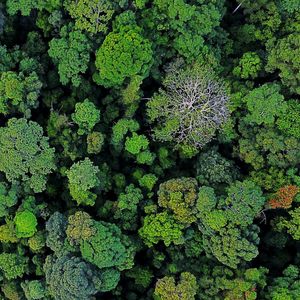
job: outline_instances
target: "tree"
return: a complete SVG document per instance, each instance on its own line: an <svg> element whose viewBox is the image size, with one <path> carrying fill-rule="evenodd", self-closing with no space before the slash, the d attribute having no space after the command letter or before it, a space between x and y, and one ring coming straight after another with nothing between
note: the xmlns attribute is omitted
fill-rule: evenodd
<svg viewBox="0 0 300 300"><path fill-rule="evenodd" d="M265 84L249 92L244 99L245 104L246 103L248 111L249 112L244 119L247 122L251 123L255 123L259 125L263 124L267 125L271 125L275 123L275 117L285 114L287 109L287 105L284 101L284 97L280 93L280 86L277 84Z"/></svg>
<svg viewBox="0 0 300 300"><path fill-rule="evenodd" d="M278 117L276 124L279 129L284 133L295 137L299 139L300 137L300 105L298 101L296 100L288 100L287 102L286 100L287 106L287 107L286 111L282 111L280 115Z"/></svg>
<svg viewBox="0 0 300 300"><path fill-rule="evenodd" d="M262 69L262 62L260 56L255 52L245 52L241 58L240 58L238 66L236 66L233 70L233 74L243 79L255 78L259 75L258 74Z"/></svg>
<svg viewBox="0 0 300 300"><path fill-rule="evenodd" d="M196 277L192 274L188 272L184 272L180 274L180 279L177 285L175 282L175 279L172 277L164 277L156 282L155 290L154 294L158 299L163 300L191 300L195 299L195 296L197 292L197 286Z"/></svg>
<svg viewBox="0 0 300 300"><path fill-rule="evenodd" d="M78 245L83 240L87 240L96 234L96 229L94 226L93 221L89 214L83 211L77 211L76 213L68 217L68 224L66 229L66 233L68 240L69 241L71 245Z"/></svg>
<svg viewBox="0 0 300 300"><path fill-rule="evenodd" d="M36 227L38 223L36 217L32 212L28 210L24 210L24 211L17 212L14 221L16 229L16 236L19 238L25 238L33 236L36 231L37 231Z"/></svg>
<svg viewBox="0 0 300 300"><path fill-rule="evenodd" d="M0 255L0 269L3 273L6 279L11 280L11 279L15 279L19 277L22 277L25 272L27 271L28 267L28 257L14 253L10 253L2 252Z"/></svg>
<svg viewBox="0 0 300 300"><path fill-rule="evenodd" d="M95 64L98 71L94 74L93 78L96 83L105 87L121 86L125 79L130 79L137 75L144 77L146 77L152 64L152 55L153 55L150 41L142 36L141 29L136 25L120 26L108 34L100 48L96 53L96 59ZM120 20L123 16L118 16Z"/></svg>
<svg viewBox="0 0 300 300"><path fill-rule="evenodd" d="M29 280L31 281L26 280L26 281L21 283L21 286L24 291L27 300L35 300L44 299L47 295L47 291L44 282L43 282L39 280Z"/></svg>
<svg viewBox="0 0 300 300"><path fill-rule="evenodd" d="M99 168L93 165L92 161L88 157L83 160L73 164L70 169L66 172L69 182L68 186L72 197L78 204L89 205L94 205L97 195L90 190L97 187L101 184L98 177L99 173Z"/></svg>
<svg viewBox="0 0 300 300"><path fill-rule="evenodd" d="M14 0L8 0L7 3L7 10L10 15L14 15L17 14L18 11L21 11L21 14L24 16L29 16L32 9L42 9L43 7L43 1L41 0L20 0L22 1Z"/></svg>
<svg viewBox="0 0 300 300"><path fill-rule="evenodd" d="M50 295L58 300L68 299L72 300L91 299L92 295L96 294L101 285L101 280L98 276L96 271L87 263L81 259L73 256L63 256L56 258L53 256L47 256L44 267L46 282Z"/></svg>
<svg viewBox="0 0 300 300"><path fill-rule="evenodd" d="M10 186L5 182L0 182L0 218L7 216L9 214L10 208L17 204L18 198L17 191L17 187L15 186L8 187Z"/></svg>
<svg viewBox="0 0 300 300"><path fill-rule="evenodd" d="M140 126L138 122L136 120L132 119L121 119L117 121L117 122L112 128L111 144L112 144L116 151L120 152L123 148L123 144L125 137L128 132L133 133L139 130Z"/></svg>
<svg viewBox="0 0 300 300"><path fill-rule="evenodd" d="M193 178L186 178L182 177L177 179L171 179L165 182L160 184L158 192L158 205L169 210L177 221L187 226L196 221L196 215L195 217L196 209L196 203L198 190L198 186L197 181Z"/></svg>
<svg viewBox="0 0 300 300"><path fill-rule="evenodd" d="M114 224L104 222L100 221L101 222L94 222L95 233L88 239L82 240L80 246L80 250L83 258L87 261L101 269L114 267L121 271L126 269L130 269L134 263L133 261L135 253L135 248L131 240L127 236L122 234L121 230Z"/></svg>
<svg viewBox="0 0 300 300"><path fill-rule="evenodd" d="M6 174L6 178L11 182L23 182L26 186L31 188L35 193L41 192L46 189L47 175L55 169L54 156L54 149L49 147L48 138L43 135L43 129L38 123L21 118L22 119L10 118L7 123L7 127L0 127L0 170Z"/></svg>
<svg viewBox="0 0 300 300"><path fill-rule="evenodd" d="M70 250L66 242L66 240L67 218L62 214L58 212L54 212L50 217L46 223L46 244L51 250L55 252L57 256L60 256L64 254Z"/></svg>
<svg viewBox="0 0 300 300"><path fill-rule="evenodd" d="M72 26L65 26L61 29L60 34L61 38L53 38L49 43L49 48L48 53L58 67L58 71L60 78L61 83L64 85L68 84L70 82L77 88L80 84L82 79L81 76L87 70L90 57L90 52L91 48L90 43L86 36L78 30L72 30Z"/></svg>
<svg viewBox="0 0 300 300"><path fill-rule="evenodd" d="M228 195L224 201L220 201L219 206L223 207L226 209L225 213L227 218L232 222L243 227L253 224L253 219L258 216L262 209L266 201L266 200L260 187L257 186L253 181L246 180L242 182L237 181L228 188Z"/></svg>
<svg viewBox="0 0 300 300"><path fill-rule="evenodd" d="M268 286L268 290L265 295L266 299L275 300L279 299L286 300L291 300L296 299L299 295L300 290L299 279L299 267L298 267L294 265L289 265L283 272L283 276L275 278L274 278L272 283Z"/></svg>
<svg viewBox="0 0 300 300"><path fill-rule="evenodd" d="M229 115L229 111L227 107L228 97L224 88L221 82L212 76L212 71L203 66L196 64L183 69L177 64L173 64L169 69L167 74L163 82L164 89L162 89L150 99L147 104L147 113L151 123L156 123L153 133L156 140L173 142L179 146L187 145L196 148L201 148L212 139L216 131L227 119Z"/></svg>
<svg viewBox="0 0 300 300"><path fill-rule="evenodd" d="M196 205L198 211L197 215L198 219L197 222L199 230L203 233L203 246L208 257L212 255L223 264L232 268L237 268L238 264L244 261L250 261L258 255L258 251L257 246L259 242L259 226L252 224L253 220L258 214L264 205L265 199L262 194L261 189L252 182L248 181L238 182L229 187L227 198L217 197L213 189L209 187L201 187L199 190L198 199Z"/></svg>
<svg viewBox="0 0 300 300"><path fill-rule="evenodd" d="M138 222L138 206L140 202L143 198L143 195L140 189L135 187L133 184L131 184L125 188L125 192L119 194L117 202L115 203L114 216L115 219L118 220L121 226L125 230L136 230Z"/></svg>
<svg viewBox="0 0 300 300"><path fill-rule="evenodd" d="M300 207L298 207L294 209L289 211L288 214L289 214L289 218L280 217L275 224L275 228L280 231L286 229L288 233L292 236L294 240L300 240Z"/></svg>
<svg viewBox="0 0 300 300"><path fill-rule="evenodd" d="M197 179L200 184L209 186L218 187L222 184L231 184L238 176L238 170L232 161L225 158L218 152L216 148L213 148L205 152L201 152L197 158L196 166L197 174Z"/></svg>
<svg viewBox="0 0 300 300"><path fill-rule="evenodd" d="M300 94L299 81L300 81L299 68L300 68L298 62L293 58L300 55L299 45L300 43L300 39L299 34L295 32L284 37L280 39L273 43L270 43L268 47L268 62L266 68L267 71L271 72L279 70L279 75L283 84L289 88L292 93Z"/></svg>
<svg viewBox="0 0 300 300"><path fill-rule="evenodd" d="M153 244L157 244L159 241L163 241L166 246L168 246L172 243L177 244L181 244L184 242L182 229L183 230L185 226L177 222L174 216L165 211L160 213L147 215L143 221L143 225L138 232L140 236L143 240L145 244L149 247L153 246Z"/></svg>
<svg viewBox="0 0 300 300"><path fill-rule="evenodd" d="M273 209L280 208L286 209L290 208L295 197L299 191L299 189L297 186L291 185L286 185L288 186L281 187L276 193L273 198L271 198L268 202L268 206Z"/></svg>
<svg viewBox="0 0 300 300"><path fill-rule="evenodd" d="M91 132L91 131L94 127L100 120L100 112L92 102L91 102L87 99L86 99L81 103L76 103L75 107L75 111L76 112L71 115L73 121L77 124L79 128L78 130L78 134L81 135Z"/></svg>
<svg viewBox="0 0 300 300"><path fill-rule="evenodd" d="M90 154L96 154L100 153L104 144L104 135L100 132L94 131L96 132L89 133L87 136L87 152Z"/></svg>
<svg viewBox="0 0 300 300"><path fill-rule="evenodd" d="M100 33L98 32L106 33L109 21L110 21L115 11L115 8L112 2L105 0L80 0L76 2L68 0L64 2L64 5L71 16L71 17L75 19L75 28L81 30L85 30L93 34Z"/></svg>
<svg viewBox="0 0 300 300"><path fill-rule="evenodd" d="M11 71L1 73L0 82L0 113L7 115L12 112L18 111L24 114L27 118L31 116L31 109L37 108L39 104L38 99L40 95L40 91L43 85L38 76L36 72L31 72L28 76L22 72L18 73Z"/></svg>

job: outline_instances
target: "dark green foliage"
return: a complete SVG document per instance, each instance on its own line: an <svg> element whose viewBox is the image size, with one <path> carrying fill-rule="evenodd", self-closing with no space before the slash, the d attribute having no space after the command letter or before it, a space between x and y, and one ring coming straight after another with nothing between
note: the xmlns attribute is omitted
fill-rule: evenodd
<svg viewBox="0 0 300 300"><path fill-rule="evenodd" d="M210 151L204 152L200 154L197 160L197 177L198 182L202 185L211 185L216 187L222 184L229 184L233 182L238 176L238 172L234 165L232 161L228 160L221 156L219 152L215 149L211 149Z"/></svg>
<svg viewBox="0 0 300 300"><path fill-rule="evenodd" d="M283 276L281 277L274 278L274 279L270 286L268 286L268 291L265 295L266 299L275 299L275 300L279 299L286 300L293 299L297 299L297 297L299 297L300 288L299 279L299 267L293 265L289 265L283 272Z"/></svg>
<svg viewBox="0 0 300 300"><path fill-rule="evenodd" d="M300 0L0 0L0 300L96 300L300 300L299 274L300 262L300 99Z"/></svg>
<svg viewBox="0 0 300 300"><path fill-rule="evenodd" d="M101 279L97 275L96 271L93 270L90 265L79 258L70 256L64 256L57 258L53 256L47 256L44 267L46 282L49 292L55 299L60 300L68 299L72 300L91 299L91 296L97 293L97 288L99 288L101 284Z"/></svg>
<svg viewBox="0 0 300 300"><path fill-rule="evenodd" d="M8 215L9 213L9 209L15 205L17 204L18 199L17 194L17 188L12 186L10 189L8 184L4 182L0 182L0 217L3 217Z"/></svg>

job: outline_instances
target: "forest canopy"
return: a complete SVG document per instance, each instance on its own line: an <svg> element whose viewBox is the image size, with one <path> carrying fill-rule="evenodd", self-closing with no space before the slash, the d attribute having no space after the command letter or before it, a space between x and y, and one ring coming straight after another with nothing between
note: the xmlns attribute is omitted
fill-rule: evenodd
<svg viewBox="0 0 300 300"><path fill-rule="evenodd" d="M0 0L0 299L17 300L266 300L300 300L300 0Z"/></svg>

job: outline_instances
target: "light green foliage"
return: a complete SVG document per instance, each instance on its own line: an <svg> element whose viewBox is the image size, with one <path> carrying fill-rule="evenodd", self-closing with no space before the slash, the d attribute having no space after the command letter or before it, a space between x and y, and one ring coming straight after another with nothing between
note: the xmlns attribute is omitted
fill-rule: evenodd
<svg viewBox="0 0 300 300"><path fill-rule="evenodd" d="M159 298L156 299L163 300L194 300L197 290L197 286L196 277L192 274L188 272L181 273L179 282L176 285L174 277L164 277L156 282L154 294Z"/></svg>
<svg viewBox="0 0 300 300"><path fill-rule="evenodd" d="M150 41L142 36L141 30L137 25L125 26L121 24L117 29L107 35L102 45L96 53L96 59L95 64L98 70L98 72L94 74L94 79L97 84L107 87L111 87L121 85L127 77L129 79L137 75L142 77L146 77L152 64L152 50Z"/></svg>
<svg viewBox="0 0 300 300"><path fill-rule="evenodd" d="M181 60L169 66L168 72L162 83L163 87L147 103L147 113L151 123L155 124L153 132L154 138L160 141L171 142L175 143L180 148L184 147L185 152L197 153L196 150L202 147L212 139L216 131L226 120L229 114L227 106L228 98L224 86L206 66L197 64L183 68Z"/></svg>
<svg viewBox="0 0 300 300"><path fill-rule="evenodd" d="M294 58L300 56L300 38L299 33L294 33L286 36L281 39L278 39L276 43L270 45L268 49L269 50L268 61L266 68L267 71L271 72L279 70L279 75L283 84L289 88L292 93L300 94L300 89L299 85L300 81L300 67L299 60Z"/></svg>
<svg viewBox="0 0 300 300"><path fill-rule="evenodd" d="M189 225L196 221L195 213L197 212L195 207L197 198L198 188L197 181L192 178L186 178L182 177L184 178L172 179L160 184L158 192L158 205L169 210L170 210L176 220L181 223L185 225Z"/></svg>
<svg viewBox="0 0 300 300"><path fill-rule="evenodd" d="M38 280L29 280L31 281L26 280L26 281L21 283L21 286L25 294L27 300L36 300L43 299L46 297L47 293L45 285L42 281Z"/></svg>
<svg viewBox="0 0 300 300"><path fill-rule="evenodd" d="M3 273L6 279L10 280L11 279L15 279L19 277L22 277L25 272L27 271L28 265L28 257L14 253L8 253L2 252L0 255L0 269Z"/></svg>
<svg viewBox="0 0 300 300"><path fill-rule="evenodd" d="M73 19L75 19L75 28L81 30L85 30L93 34L101 32L106 33L108 23L112 17L114 13L114 8L112 2L107 0L80 0L75 2L72 0L68 0L63 2L67 10Z"/></svg>
<svg viewBox="0 0 300 300"><path fill-rule="evenodd" d="M12 71L11 71L1 73L0 82L0 113L5 114L5 115L15 111L18 111L22 113L27 117L31 117L31 109L37 108L38 104L38 98L42 87L42 83L39 78L36 72L31 72L27 77L22 71L18 74Z"/></svg>
<svg viewBox="0 0 300 300"><path fill-rule="evenodd" d="M131 119L120 119L112 128L112 133L111 142L113 146L118 152L122 150L123 146L123 142L126 135L129 132L133 133L133 132L137 131L140 127L139 123L135 120Z"/></svg>
<svg viewBox="0 0 300 300"><path fill-rule="evenodd" d="M300 290L300 283L299 285L300 276L299 267L298 267L294 265L290 265L283 271L283 275L284 276L275 278L272 283L268 286L268 290L265 296L267 300L296 300L299 298Z"/></svg>
<svg viewBox="0 0 300 300"><path fill-rule="evenodd" d="M81 32L68 27L64 26L61 30L60 34L61 38L53 38L49 43L49 47L48 54L54 61L58 67L58 71L60 78L61 83L64 85L68 84L70 82L77 88L80 84L82 79L81 76L87 70L90 57L89 53L91 49L90 43L86 36Z"/></svg>
<svg viewBox="0 0 300 300"><path fill-rule="evenodd" d="M233 182L237 178L238 172L233 163L233 162L225 158L218 152L216 148L214 148L200 154L197 160L196 166L197 170L197 177L198 182L202 185L208 185L218 187L222 184L229 184Z"/></svg>
<svg viewBox="0 0 300 300"><path fill-rule="evenodd" d="M43 129L38 123L21 118L22 119L11 118L7 123L7 127L0 127L0 170L6 174L6 178L11 182L22 181L35 192L42 192L46 187L47 175L55 169L54 156L54 149L49 147L48 138L43 136Z"/></svg>
<svg viewBox="0 0 300 300"><path fill-rule="evenodd" d="M68 185L72 198L76 201L78 205L82 204L83 205L94 205L97 195L90 190L97 187L101 184L98 177L99 172L99 168L93 165L93 163L88 157L83 160L73 164L70 169L66 172L68 179L69 183Z"/></svg>
<svg viewBox="0 0 300 300"><path fill-rule="evenodd" d="M68 217L68 223L66 231L67 238L71 245L78 245L83 240L87 240L96 234L96 229L94 227L93 221L89 214L83 211L79 211L74 214Z"/></svg>
<svg viewBox="0 0 300 300"><path fill-rule="evenodd" d="M143 226L138 231L145 244L150 248L153 244L157 244L159 241L163 241L166 246L168 246L172 243L176 244L180 244L184 243L182 230L184 229L184 225L181 224L176 221L173 215L169 214L165 211L160 213L148 215L144 218L143 222Z"/></svg>
<svg viewBox="0 0 300 300"><path fill-rule="evenodd" d="M233 74L243 79L255 78L259 75L258 74L262 69L262 63L260 58L258 54L254 52L245 52L239 61L239 64L233 70Z"/></svg>
<svg viewBox="0 0 300 300"><path fill-rule="evenodd" d="M250 123L254 123L259 125L263 124L268 125L274 124L275 120L275 117L286 113L287 107L286 103L284 101L284 97L280 93L280 86L277 84L265 84L255 89L248 93L244 99L245 103L246 103L249 114L247 114L244 120Z"/></svg>
<svg viewBox="0 0 300 300"><path fill-rule="evenodd" d="M16 236L19 238L24 238L33 236L36 231L37 231L36 227L38 223L37 224L37 219L35 215L30 211L28 210L23 210L25 211L17 212L17 213L14 219L14 221L16 229Z"/></svg>
<svg viewBox="0 0 300 300"><path fill-rule="evenodd" d="M283 133L288 134L295 137L299 139L300 137L300 103L296 100L291 100L287 101L287 110L281 113L278 118L276 123L278 127Z"/></svg>
<svg viewBox="0 0 300 300"><path fill-rule="evenodd" d="M101 281L97 274L88 263L77 257L69 256L63 256L56 258L53 256L47 256L44 266L45 277L48 290L51 296L58 300L62 300L66 299L71 300L75 300L90 299L92 295L97 294L97 287L100 287Z"/></svg>
<svg viewBox="0 0 300 300"><path fill-rule="evenodd" d="M143 176L138 180L140 186L143 187L149 191L153 191L152 190L158 179L154 174L147 174Z"/></svg>
<svg viewBox="0 0 300 300"><path fill-rule="evenodd" d="M83 258L87 261L95 265L99 268L104 268L115 267L121 271L125 269L130 269L133 265L133 261L135 253L135 248L131 241L127 236L122 234L121 230L114 224L103 222L95 222L94 226L96 230L96 233L86 240L83 240L80 245L80 250Z"/></svg>
<svg viewBox="0 0 300 300"><path fill-rule="evenodd" d="M89 133L100 120L100 112L92 102L91 102L87 99L86 99L82 102L76 103L75 107L75 111L76 112L71 115L73 121L77 124L79 128L78 130L78 134L81 135Z"/></svg>
<svg viewBox="0 0 300 300"><path fill-rule="evenodd" d="M138 210L138 206L139 202L143 199L143 195L140 189L135 187L132 183L130 185L126 187L125 192L119 194L117 202L115 206L114 217L116 219L121 223L121 227L126 230L137 230Z"/></svg>
<svg viewBox="0 0 300 300"><path fill-rule="evenodd" d="M257 245L259 241L258 235L259 227L252 224L254 219L262 208L265 201L260 188L255 186L253 182L248 181L238 182L228 188L228 196L224 199L222 198L218 199L215 194L213 189L209 187L200 187L196 208L197 206L198 227L203 235L203 245L207 255L212 255L222 263L233 268L237 268L237 265L243 261L250 261L258 255Z"/></svg>
<svg viewBox="0 0 300 300"><path fill-rule="evenodd" d="M139 164L153 165L152 164L155 158L155 154L151 152L147 149L147 150L141 152L137 155L136 159Z"/></svg>
<svg viewBox="0 0 300 300"><path fill-rule="evenodd" d="M100 153L104 144L104 135L100 132L94 131L96 132L89 133L87 136L87 152L90 154L96 154Z"/></svg>
<svg viewBox="0 0 300 300"><path fill-rule="evenodd" d="M146 150L148 148L149 142L146 136L142 135L139 135L134 132L132 135L132 137L126 137L125 145L125 149L130 153L134 155L138 155L142 150Z"/></svg>
<svg viewBox="0 0 300 300"><path fill-rule="evenodd" d="M18 199L17 194L17 190L15 186L10 187L4 182L0 182L0 218L1 218L8 215L9 213L9 209L15 205L17 204Z"/></svg>

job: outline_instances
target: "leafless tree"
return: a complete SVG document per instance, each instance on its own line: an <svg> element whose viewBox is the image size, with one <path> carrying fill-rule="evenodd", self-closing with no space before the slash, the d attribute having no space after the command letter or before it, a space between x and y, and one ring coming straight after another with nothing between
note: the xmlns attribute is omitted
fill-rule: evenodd
<svg viewBox="0 0 300 300"><path fill-rule="evenodd" d="M214 135L216 130L226 121L229 115L229 111L227 106L229 98L226 93L224 85L218 80L213 75L210 69L200 65L196 65L188 69L181 70L177 62L167 69L168 74L163 83L165 88L160 91L159 97L162 100L159 114L163 118L165 122L169 120L177 120L176 126L169 131L165 131L166 135L170 134L173 140L178 144L185 144L194 146L200 148L210 141ZM168 136L165 135L165 140L168 140ZM164 139L161 135L159 139Z"/></svg>

